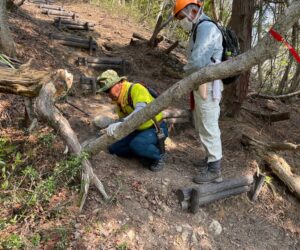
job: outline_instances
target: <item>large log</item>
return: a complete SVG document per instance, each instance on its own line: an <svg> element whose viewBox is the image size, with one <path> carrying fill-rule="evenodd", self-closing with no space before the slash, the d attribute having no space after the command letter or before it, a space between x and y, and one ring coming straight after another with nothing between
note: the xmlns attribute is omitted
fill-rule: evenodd
<svg viewBox="0 0 300 250"><path fill-rule="evenodd" d="M65 37L55 34L50 34L50 37L59 41L60 44L68 46L81 48L88 49L91 56L97 49L98 45L97 44L93 39L91 36L89 39L78 38L76 37Z"/></svg>
<svg viewBox="0 0 300 250"><path fill-rule="evenodd" d="M237 178L224 180L224 181L220 183L216 183L202 184L198 186L196 186L192 188L184 188L178 189L176 193L178 198L180 202L190 200L192 194L192 190L196 190L198 195L201 196L205 196L225 191L226 190L232 189L243 186L248 186L252 185L254 180L253 176L247 175L249 176L244 176Z"/></svg>
<svg viewBox="0 0 300 250"><path fill-rule="evenodd" d="M79 66L82 65L86 66L90 63L101 64L113 64L120 65L124 63L124 60L120 58L104 57L86 57L88 58L83 57L79 57L77 61L77 62Z"/></svg>
<svg viewBox="0 0 300 250"><path fill-rule="evenodd" d="M89 22L79 21L66 19L59 17L54 19L54 23L68 24L75 25L87 25L91 27L93 27L96 25L94 24Z"/></svg>
<svg viewBox="0 0 300 250"><path fill-rule="evenodd" d="M244 176L237 178L224 180L223 182L219 183L215 183L203 184L193 188L195 190L197 190L198 195L203 196L205 196L209 194L212 194L231 189L243 186L250 186L253 182L253 176L249 176Z"/></svg>
<svg viewBox="0 0 300 250"><path fill-rule="evenodd" d="M266 113L258 112L254 110L246 109L248 108L243 107L243 109L248 111L249 112L254 116L263 120L267 122L276 122L290 119L290 114L289 112L275 113Z"/></svg>
<svg viewBox="0 0 300 250"><path fill-rule="evenodd" d="M196 213L198 210L200 206L206 205L213 202L218 200L236 195L247 192L251 189L250 188L249 186L243 186L235 188L226 190L218 193L210 194L206 196L202 196L202 195L197 189L193 189L191 193L191 203L190 210L192 213Z"/></svg>
<svg viewBox="0 0 300 250"><path fill-rule="evenodd" d="M86 58L80 57L79 57L77 61L77 63L79 66L83 65L89 67L98 68L96 69L103 70L112 69L116 70L121 74L126 75L130 70L130 63L125 60L119 58L99 57L101 58L91 57Z"/></svg>
<svg viewBox="0 0 300 250"><path fill-rule="evenodd" d="M40 4L38 7L43 9L54 10L64 11L64 8L62 6L52 5L44 4Z"/></svg>
<svg viewBox="0 0 300 250"><path fill-rule="evenodd" d="M56 10L47 10L45 9L41 11L42 14L49 15L54 15L62 17L70 17L74 19L78 18L79 16L75 14L77 13L71 12L62 11Z"/></svg>
<svg viewBox="0 0 300 250"><path fill-rule="evenodd" d="M60 40L64 41L68 41L72 42L88 44L91 43L95 45L97 45L97 43L96 41L91 38L93 37L85 38L73 36L65 36L60 34L50 33L49 36L50 39Z"/></svg>
<svg viewBox="0 0 300 250"><path fill-rule="evenodd" d="M88 25L81 25L65 24L60 24L62 25L57 25L58 30L59 29L63 29L65 28L71 30L82 30L93 31L94 29L95 28Z"/></svg>
<svg viewBox="0 0 300 250"><path fill-rule="evenodd" d="M44 78L49 78L49 73L45 71L40 71L32 70L27 68L21 67L18 71L10 68L1 68L0 73L0 92L19 95L27 97L36 97L39 93L42 86L41 82L45 82Z"/></svg>

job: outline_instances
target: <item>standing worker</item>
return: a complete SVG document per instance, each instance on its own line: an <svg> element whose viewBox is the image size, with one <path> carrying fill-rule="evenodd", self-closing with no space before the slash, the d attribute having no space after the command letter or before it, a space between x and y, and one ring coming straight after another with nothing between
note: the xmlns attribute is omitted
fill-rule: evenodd
<svg viewBox="0 0 300 250"><path fill-rule="evenodd" d="M217 80L199 86L199 89L192 92L195 105L193 112L196 130L199 132L200 139L206 151L206 157L200 172L193 180L195 183L222 182L221 169L222 148L221 141L221 135L218 122L220 113L220 108L219 104L223 88L223 84L221 80ZM220 62L222 58L223 48L222 43L223 39L222 34L216 25L212 22L203 20L210 20L210 18L203 13L203 0L176 0L174 8L174 14L175 18L179 19L181 25L186 31L190 32L189 44L187 54L188 58L188 62L184 67L184 71L188 75L197 71L202 68L212 64Z"/></svg>
<svg viewBox="0 0 300 250"><path fill-rule="evenodd" d="M153 118L143 124L136 130L122 139L109 146L109 153L122 157L137 156L145 161L150 162L150 170L156 172L162 170L165 164L164 159L165 155L164 142L168 134L168 130L166 124L163 120L162 111ZM109 136L113 136L116 129L122 122L123 120L127 120L133 114L144 108L148 103L152 102L154 98L146 87L138 83L132 83L126 80L126 77L119 77L117 73L113 70L107 70L101 74L98 78L101 87L98 92L107 92L110 98L117 104L119 118L121 118L121 120L108 126L107 133Z"/></svg>

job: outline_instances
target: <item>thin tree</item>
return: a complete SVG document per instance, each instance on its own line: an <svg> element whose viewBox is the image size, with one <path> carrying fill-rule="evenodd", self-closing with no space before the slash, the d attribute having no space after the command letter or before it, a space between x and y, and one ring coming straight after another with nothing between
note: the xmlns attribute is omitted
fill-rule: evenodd
<svg viewBox="0 0 300 250"><path fill-rule="evenodd" d="M15 56L16 52L14 41L7 22L7 17L6 0L1 0L0 3L0 51L10 56Z"/></svg>
<svg viewBox="0 0 300 250"><path fill-rule="evenodd" d="M251 48L252 34L252 27L254 12L254 0L250 0L246 1L242 0L233 0L232 7L232 15L230 20L229 25L236 33L238 37L240 45L241 52L247 51ZM225 109L225 114L229 116L234 116L238 114L241 108L241 106L247 95L249 86L250 70L241 75L235 84L228 87L225 91L224 97Z"/></svg>

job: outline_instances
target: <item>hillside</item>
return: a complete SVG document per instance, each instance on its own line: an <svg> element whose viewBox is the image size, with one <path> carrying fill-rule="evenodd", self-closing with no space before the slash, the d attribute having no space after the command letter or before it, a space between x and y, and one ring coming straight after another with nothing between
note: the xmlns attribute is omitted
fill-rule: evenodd
<svg viewBox="0 0 300 250"><path fill-rule="evenodd" d="M48 175L60 163L68 159L64 153L65 145L55 132L41 122L31 135L24 133L23 121L24 117L24 104L22 97L0 94L0 138L6 138L14 148L14 152L20 152L23 163L18 165L18 171L12 170L23 181L10 190L0 190L0 246L23 249L214 249L300 249L300 203L283 183L250 151L244 148L240 142L243 132L263 141L290 142L300 145L300 102L288 103L255 99L249 99L244 105L245 109L267 111L270 105L280 111L290 111L290 120L271 123L264 122L244 110L238 119L225 118L220 119L223 144L223 174L226 179L255 173L257 166L270 177L264 187L256 202L250 202L246 194L240 195L219 201L203 207L194 215L181 209L175 193L178 188L195 186L191 181L197 172L197 164L204 156L204 149L200 147L198 136L193 127L188 124L173 127L167 143L166 168L162 172L152 173L136 159L124 159L102 152L91 158L95 173L101 180L112 199L108 202L104 201L97 191L92 187L82 213L78 213L79 187L80 179L74 178L71 186L64 186L52 193L49 188L44 192L49 192L48 201L31 206L31 203L22 204L22 199L16 191L16 187L28 182L28 188L36 184L36 180L30 178L21 170L29 165L35 167L40 179ZM126 73L129 79L135 82L144 82L162 92L178 81L169 74L172 69L176 71L186 62L184 50L179 48L174 50L169 56L163 52L170 45L165 41L153 50L145 45L129 45L134 31L149 39L152 33L151 29L128 14L113 11L102 6L94 6L87 3L77 3L62 1L55 1L67 10L76 12L81 19L95 24L95 31L60 31L52 25L54 17L41 14L41 10L37 5L27 2L16 12L9 13L9 22L17 47L18 59L25 62L33 58L32 66L36 69L66 69L74 75L74 85L67 99L90 116L61 100L57 105L67 118L81 142L97 135L100 130L93 125L93 118L98 115L114 116L114 106L106 95L92 95L90 90L85 90L80 86L79 79L81 75L98 76L101 71L76 65L77 57L87 57L88 53L81 49L64 46L48 38L50 33L72 34L85 37L92 36L99 46L95 56L126 59L130 64L130 70ZM284 152L280 153L293 168L294 172L300 175L300 153ZM173 107L188 109L188 97L183 100L177 100Z"/></svg>

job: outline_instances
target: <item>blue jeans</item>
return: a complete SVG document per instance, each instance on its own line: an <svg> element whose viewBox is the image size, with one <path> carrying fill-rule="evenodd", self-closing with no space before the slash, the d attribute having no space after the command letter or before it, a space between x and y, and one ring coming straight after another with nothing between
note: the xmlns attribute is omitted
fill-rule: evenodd
<svg viewBox="0 0 300 250"><path fill-rule="evenodd" d="M161 151L158 147L158 140L155 127L151 127L147 129L140 131L136 130L122 139L116 142L109 146L109 150L110 154L115 154L121 157L126 157L135 156L147 158L153 160L159 160L161 157ZM168 135L168 130L165 122L161 122L160 126L164 133L167 138Z"/></svg>

